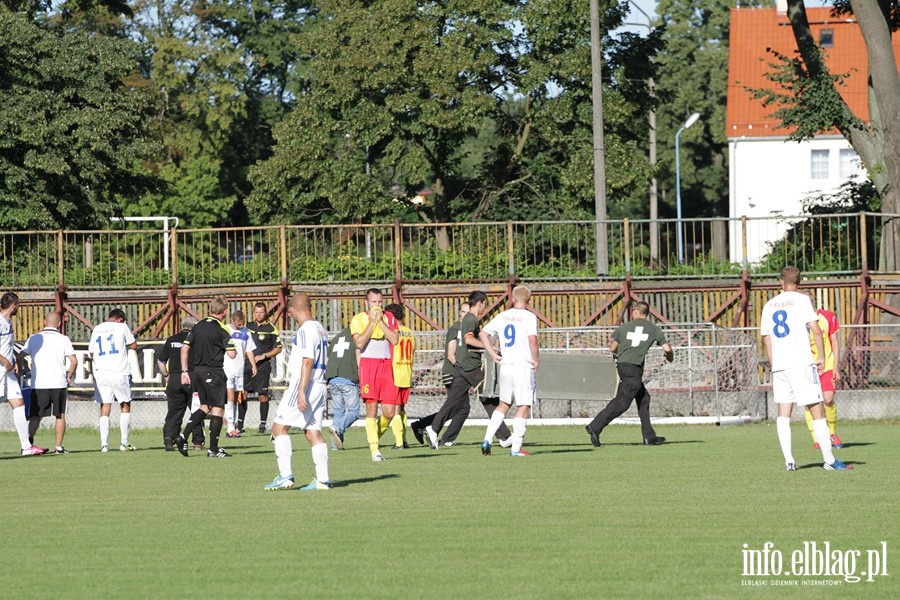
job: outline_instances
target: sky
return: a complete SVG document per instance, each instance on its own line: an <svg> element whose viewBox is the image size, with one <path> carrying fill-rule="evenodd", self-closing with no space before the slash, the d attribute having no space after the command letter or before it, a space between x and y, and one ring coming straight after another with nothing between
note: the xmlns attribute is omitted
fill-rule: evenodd
<svg viewBox="0 0 900 600"><path fill-rule="evenodd" d="M655 9L657 4L657 0L629 0L630 12L626 19L626 23L630 23L633 25L627 25L618 29L617 31L627 31L645 35L649 32L647 26L648 22L648 18L633 6L636 5L652 18L656 17Z"/></svg>

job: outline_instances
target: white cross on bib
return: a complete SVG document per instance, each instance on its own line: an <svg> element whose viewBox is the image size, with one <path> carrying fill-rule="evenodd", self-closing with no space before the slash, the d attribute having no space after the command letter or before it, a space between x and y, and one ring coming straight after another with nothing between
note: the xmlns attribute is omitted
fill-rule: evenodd
<svg viewBox="0 0 900 600"><path fill-rule="evenodd" d="M349 349L350 345L346 338L342 335L334 347L335 353L339 358L342 358L345 351Z"/></svg>
<svg viewBox="0 0 900 600"><path fill-rule="evenodd" d="M643 326L637 326L633 332L629 332L626 336L627 339L631 340L631 347L638 347L640 343L649 339L649 335L643 333Z"/></svg>

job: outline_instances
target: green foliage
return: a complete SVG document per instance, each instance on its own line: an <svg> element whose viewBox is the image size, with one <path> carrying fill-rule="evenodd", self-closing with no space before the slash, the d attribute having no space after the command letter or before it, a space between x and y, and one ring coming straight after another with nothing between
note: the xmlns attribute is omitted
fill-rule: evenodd
<svg viewBox="0 0 900 600"><path fill-rule="evenodd" d="M588 12L580 2L561 0L537 4L490 0L420 5L396 0L369 2L322 2L316 20L307 32L295 38L296 47L307 62L310 87L297 97L294 111L276 129L274 155L251 170L254 191L247 203L251 211L275 222L343 222L359 218L367 222L385 222L404 215L435 222L481 219L582 218L593 213L589 27ZM605 102L610 133L607 138L610 197L617 198L645 185L650 175L631 126L643 108L634 108L612 83ZM394 189L406 200L424 187L432 190L431 205L411 213L390 198ZM622 19L621 5L605 3L602 27L615 27Z"/></svg>
<svg viewBox="0 0 900 600"><path fill-rule="evenodd" d="M660 218L675 216L675 154L674 139L677 131L694 111L700 113L701 119L680 136L682 206L684 217L728 216L728 177L725 126L730 8L736 5L734 0L660 0L656 8L657 20L665 46L657 58L657 91L660 104L657 116L659 149L658 156L660 197L667 197L670 202L660 205ZM748 2L740 2L741 7L748 7Z"/></svg>
<svg viewBox="0 0 900 600"><path fill-rule="evenodd" d="M862 241L860 217L853 213L877 211L881 209L881 202L871 181L858 182L850 180L834 194L819 194L806 198L803 203L803 212L812 216L793 224L781 239L770 243L771 250L753 270L762 273L779 272L787 263L796 266L802 271L822 273L860 270L862 262L861 249L865 251L868 264L873 266L877 264L878 248L881 232L881 220L870 217L867 221L867 239ZM832 215L846 213L846 217L828 218L814 218L823 215Z"/></svg>
<svg viewBox="0 0 900 600"><path fill-rule="evenodd" d="M0 98L0 229L10 230L97 227L120 210L116 198L134 198L152 188L154 181L138 167L157 148L147 130L152 108L148 96L131 81L137 62L137 47L133 42L77 30L52 32L19 14L0 12Z"/></svg>
<svg viewBox="0 0 900 600"><path fill-rule="evenodd" d="M789 57L774 50L769 50L776 61L768 64L771 69L765 77L776 86L771 88L749 90L754 98L762 101L764 107L776 107L771 116L780 120L783 127L793 129L788 138L795 141L807 140L822 132L836 127L842 130L863 125L858 119L846 110L837 88L851 74L834 74L810 68L800 56ZM825 60L825 53L816 48L810 51L821 53L821 60Z"/></svg>

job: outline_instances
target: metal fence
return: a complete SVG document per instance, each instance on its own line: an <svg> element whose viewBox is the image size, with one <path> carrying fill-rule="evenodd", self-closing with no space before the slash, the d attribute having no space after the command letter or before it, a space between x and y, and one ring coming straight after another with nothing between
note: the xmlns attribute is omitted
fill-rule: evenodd
<svg viewBox="0 0 900 600"><path fill-rule="evenodd" d="M883 236L892 237L897 227L882 227L883 221L900 216L860 213L762 218L658 220L602 221L607 231L609 265L598 269L595 253L596 222L588 221L302 226L155 230L141 229L141 224L122 222L123 229L98 231L0 232L0 279L11 288L155 288L172 284L183 286L214 286L242 284L382 282L497 281L512 275L534 281L596 280L598 274L613 277L733 277L745 267L758 274L773 275L785 264L795 264L809 275L880 271L879 252ZM683 262L679 262L678 227L682 227ZM884 248L900 248L900 240L884 239Z"/></svg>

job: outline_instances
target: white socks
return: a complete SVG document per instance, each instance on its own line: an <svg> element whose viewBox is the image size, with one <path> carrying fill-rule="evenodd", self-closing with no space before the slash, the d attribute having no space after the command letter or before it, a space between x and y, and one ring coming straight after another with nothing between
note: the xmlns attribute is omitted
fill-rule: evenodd
<svg viewBox="0 0 900 600"><path fill-rule="evenodd" d="M526 418L516 417L513 420L512 443L511 452L515 453L520 451L523 443L526 429Z"/></svg>
<svg viewBox="0 0 900 600"><path fill-rule="evenodd" d="M829 464L833 464L835 460L833 453L829 430L826 419L822 418L817 420L812 420L814 434L819 445L825 463Z"/></svg>
<svg viewBox="0 0 900 600"><path fill-rule="evenodd" d="M292 442L289 435L280 435L275 437L274 444L278 467L280 476L285 477L292 475L291 459L292 455Z"/></svg>
<svg viewBox="0 0 900 600"><path fill-rule="evenodd" d="M495 435L504 420L505 414L498 410L494 410L491 416L489 424L486 430L484 441L492 443Z"/></svg>
<svg viewBox="0 0 900 600"><path fill-rule="evenodd" d="M316 474L316 479L320 482L325 483L330 481L328 470L328 448L327 444L323 442L310 447Z"/></svg>
<svg viewBox="0 0 900 600"><path fill-rule="evenodd" d="M128 445L129 441L130 423L130 412L126 413L122 412L124 413L120 413L120 425L121 445ZM108 425L108 419L107 421L107 427Z"/></svg>
<svg viewBox="0 0 900 600"><path fill-rule="evenodd" d="M786 465L795 462L792 453L792 441L790 423L790 417L784 417L778 416L776 419L776 428L779 441Z"/></svg>
<svg viewBox="0 0 900 600"><path fill-rule="evenodd" d="M101 416L99 420L99 425L101 442L101 446L108 446L108 441L110 425L110 421L108 416Z"/></svg>
<svg viewBox="0 0 900 600"><path fill-rule="evenodd" d="M226 402L224 417L225 426L226 433L230 432L235 429L234 424L235 419L234 415L236 406L234 402Z"/></svg>
<svg viewBox="0 0 900 600"><path fill-rule="evenodd" d="M32 445L29 440L28 421L25 415L25 409L24 405L12 409L15 428L19 436L22 450L26 450L30 449Z"/></svg>

